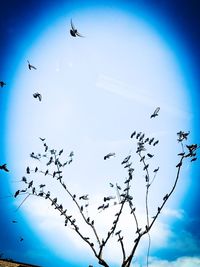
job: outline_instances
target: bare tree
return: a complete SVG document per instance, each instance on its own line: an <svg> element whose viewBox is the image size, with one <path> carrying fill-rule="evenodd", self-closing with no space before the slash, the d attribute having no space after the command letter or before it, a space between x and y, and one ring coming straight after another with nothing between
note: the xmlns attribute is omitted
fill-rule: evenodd
<svg viewBox="0 0 200 267"><path fill-rule="evenodd" d="M148 266L148 260L151 241L150 234L152 228L159 217L164 207L176 188L179 179L182 166L187 159L193 162L197 159L196 154L199 147L197 144L187 144L189 133L181 131L177 133L178 138L177 140L180 144L181 150L178 155L178 161L176 167L176 171L171 189L165 193L160 201L160 205L154 209L154 214L150 214L149 205L149 195L151 187L159 173L159 166L150 169L151 163L151 159L155 157L148 149L155 149L159 142L154 138L146 137L144 133L135 131L131 134L131 138L136 141L136 148L135 152L138 157L138 163L134 165L132 161L132 155L130 154L125 157L120 165L127 171L127 175L122 186L117 183L110 183L110 187L114 190L114 195L104 196L101 202L97 208L97 211L102 212L109 209L114 204L118 211L114 214L112 224L102 237L100 235L96 225L95 218L91 218L87 211L87 207L89 203L89 194L78 195L73 193L67 185L63 176L63 169L73 162L74 155L73 151L69 154L67 160L63 161L63 149L58 151L50 148L46 143L45 138L40 138L43 144L44 150L42 153L31 153L30 157L37 161L41 161L45 163L45 169L41 169L37 166L33 169L26 167L26 176L23 176L21 180L26 187L15 192L14 197L26 194L18 209L29 196L37 196L43 198L51 204L52 208L56 209L59 214L64 217L64 225L72 228L82 241L86 243L93 253L100 265L107 267L110 266L104 256L104 253L110 240L117 237L115 245L120 247L122 259L119 265L122 267L129 267L133 261L139 244L143 237L147 235L149 240L146 265ZM57 182L70 198L80 215L82 222L79 222L71 213L60 201L58 196L52 196L51 190L45 190L46 184L35 185L34 179L27 179L32 173L45 176L57 181ZM146 222L145 226L140 225L137 212L137 208L134 200L134 196L131 192L131 187L137 187L134 183L134 168L141 168L144 178L145 188L145 193L144 197ZM129 209L129 213L133 218L136 231L128 234L134 238L130 249L126 249L126 245L123 230L119 228L119 222L125 213L125 209ZM91 236L86 236L81 229L80 225L84 224L90 228L91 232ZM104 157L105 161L116 154L115 153L111 152Z"/></svg>

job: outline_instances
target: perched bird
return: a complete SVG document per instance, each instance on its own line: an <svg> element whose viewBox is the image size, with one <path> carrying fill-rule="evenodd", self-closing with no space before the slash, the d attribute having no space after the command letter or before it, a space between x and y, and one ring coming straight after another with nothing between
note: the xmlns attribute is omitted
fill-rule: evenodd
<svg viewBox="0 0 200 267"><path fill-rule="evenodd" d="M158 140L154 142L153 145L154 146L158 144L159 142L159 140Z"/></svg>
<svg viewBox="0 0 200 267"><path fill-rule="evenodd" d="M42 97L43 96L39 93L37 92L33 94L34 99L35 98L38 98L41 103Z"/></svg>
<svg viewBox="0 0 200 267"><path fill-rule="evenodd" d="M131 135L130 137L133 138L134 135L135 137L136 132L135 130Z"/></svg>
<svg viewBox="0 0 200 267"><path fill-rule="evenodd" d="M71 20L71 27L70 32L71 36L75 37L79 36L80 37L85 37L81 35L74 26L73 21L72 23L72 18Z"/></svg>
<svg viewBox="0 0 200 267"><path fill-rule="evenodd" d="M63 153L63 148L61 151L60 149L59 156Z"/></svg>
<svg viewBox="0 0 200 267"><path fill-rule="evenodd" d="M25 176L23 176L21 181L22 181L26 183L27 183L27 180Z"/></svg>
<svg viewBox="0 0 200 267"><path fill-rule="evenodd" d="M19 195L20 191L21 190L17 190L14 195L15 198Z"/></svg>
<svg viewBox="0 0 200 267"><path fill-rule="evenodd" d="M160 107L157 107L153 113L150 117L151 118L156 118L154 117L158 116L158 112L160 111Z"/></svg>
<svg viewBox="0 0 200 267"><path fill-rule="evenodd" d="M7 84L5 82L1 81L0 82L0 87L2 88Z"/></svg>
<svg viewBox="0 0 200 267"><path fill-rule="evenodd" d="M36 70L37 68L35 66L31 65L29 61L27 59L28 65L29 70L33 69Z"/></svg>
<svg viewBox="0 0 200 267"><path fill-rule="evenodd" d="M159 166L156 170L155 168L153 172L155 173L158 172L159 168Z"/></svg>
<svg viewBox="0 0 200 267"><path fill-rule="evenodd" d="M147 170L149 166L149 164L148 164L144 166L143 170Z"/></svg>
<svg viewBox="0 0 200 267"><path fill-rule="evenodd" d="M0 165L0 170L5 170L3 171L9 172L8 167L7 169L7 164L2 164L4 165Z"/></svg>
<svg viewBox="0 0 200 267"><path fill-rule="evenodd" d="M129 160L131 157L131 155L127 156L121 163L122 164L126 164Z"/></svg>
<svg viewBox="0 0 200 267"><path fill-rule="evenodd" d="M136 135L136 139L138 139L142 133L143 132L140 132Z"/></svg>
<svg viewBox="0 0 200 267"><path fill-rule="evenodd" d="M149 140L149 145L151 145L155 138L154 137Z"/></svg>
<svg viewBox="0 0 200 267"><path fill-rule="evenodd" d="M108 153L105 157L104 155L104 160L111 158L109 157L115 156L115 153Z"/></svg>

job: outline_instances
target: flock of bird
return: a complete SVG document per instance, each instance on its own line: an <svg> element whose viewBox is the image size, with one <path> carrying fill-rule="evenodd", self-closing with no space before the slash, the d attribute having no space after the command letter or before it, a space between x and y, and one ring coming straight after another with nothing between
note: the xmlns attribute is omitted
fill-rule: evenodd
<svg viewBox="0 0 200 267"><path fill-rule="evenodd" d="M69 32L72 37L85 37L81 34L80 34L74 25L72 20L71 18L70 25L71 27ZM132 133L131 137L132 139L135 134L137 139L140 141L144 139L144 134L140 133L142 132L136 134L136 132L135 132L133 133ZM149 144L153 143L153 145L154 145L158 144L159 140L155 141L154 138L148 139L150 138L146 138L144 142L149 142ZM33 93L33 98L38 99L41 103L42 99L42 95L38 92ZM160 107L157 107L153 113L151 114L150 118L154 118L159 115L158 114L160 110ZM127 159L126 157L122 163L122 165L126 163L125 168L128 167L131 171L131 163L127 164L130 158L128 156ZM27 60L28 68L30 71L33 70L38 70L36 69L38 68L31 64L29 60ZM4 164L0 165L0 170L7 172L9 172L9 169L7 168L7 164ZM116 154L111 152L104 156L104 160L106 160L110 158L116 156L114 155ZM101 209L105 209L109 207L109 203L102 205L98 207L99 211ZM109 197L104 197L104 202L110 201L111 199L115 199L115 197L111 196L107 196ZM33 153L31 153L31 157L35 159L40 159L40 156ZM81 200L88 200L88 195L84 195L78 198ZM0 87L3 88L7 84L3 81L0 81ZM20 194L21 190L17 190L14 195L15 198ZM116 184L116 188L117 190L121 190L120 186ZM21 237L20 236L19 240L21 243L24 239L25 238ZM149 153L146 155L150 158L154 156ZM15 224L18 222L14 219L11 223ZM26 171L26 172L30 174L30 170L28 167ZM114 187L114 185L110 183L110 187ZM43 142L46 139L40 138ZM29 188L33 185L29 184ZM120 234L120 232L119 232L115 234ZM46 147L47 151L48 147ZM51 164L51 162L48 163ZM71 157L73 156L72 154ZM46 172L45 175L47 174Z"/></svg>

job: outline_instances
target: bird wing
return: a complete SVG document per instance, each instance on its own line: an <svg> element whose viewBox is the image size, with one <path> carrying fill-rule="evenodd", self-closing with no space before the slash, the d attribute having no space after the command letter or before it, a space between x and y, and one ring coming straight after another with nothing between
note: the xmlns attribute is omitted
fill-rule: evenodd
<svg viewBox="0 0 200 267"><path fill-rule="evenodd" d="M155 111L154 112L155 115L157 115L160 109L160 107L157 107Z"/></svg>
<svg viewBox="0 0 200 267"><path fill-rule="evenodd" d="M76 30L72 21L72 18L70 22L71 23L71 27L73 31L77 31Z"/></svg>
<svg viewBox="0 0 200 267"><path fill-rule="evenodd" d="M85 37L82 35L78 32L76 32L76 35L80 37Z"/></svg>

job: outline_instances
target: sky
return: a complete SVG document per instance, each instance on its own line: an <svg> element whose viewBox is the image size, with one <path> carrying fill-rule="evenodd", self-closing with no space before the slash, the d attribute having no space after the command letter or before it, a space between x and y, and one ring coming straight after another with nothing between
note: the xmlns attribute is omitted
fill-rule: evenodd
<svg viewBox="0 0 200 267"><path fill-rule="evenodd" d="M121 162L127 155L131 154L136 171L133 191L141 224L145 224L143 204L141 197L144 193L143 172L138 170L142 167L135 154L134 140L129 137L134 130L144 132L148 136L159 139L159 145L148 152L156 154L151 161L151 171L160 165L159 178L155 179L149 201L149 208L152 216L164 194L170 190L176 172L177 156L181 149L176 133L181 130L190 132L190 143L199 143L199 84L200 32L199 21L200 5L199 1L146 0L126 1L86 1L46 1L18 1L1 1L0 30L1 34L0 51L1 58L0 79L7 85L0 89L1 142L0 164L7 163L10 173L1 170L0 205L0 252L6 258L44 266L87 266L91 264L98 266L92 254L73 233L71 229L66 229L60 216L49 204L36 197L29 197L18 210L24 196L14 199L14 193L24 185L20 182L22 176L26 175L26 167L33 169L37 166L42 170L46 169L45 160L35 161L29 157L31 152L44 153L43 146L39 137L45 137L49 146L56 149L64 149L63 160L73 151L75 155L72 164L66 166L64 174L68 186L79 195L89 193L91 201L88 212L97 220L97 226L102 234L106 231L106 225L112 222L112 215L118 207L97 214L97 208L104 196L113 194L113 189L109 187L109 182L122 184L127 174L121 166ZM151 267L161 266L200 267L200 234L199 229L200 215L198 202L199 194L199 160L195 162L187 161L182 170L181 178L174 194L170 199L152 231L152 242L149 261ZM45 183L50 189L53 195L59 197L67 207L74 212L73 216L78 216L73 206L55 181L41 175L31 175L37 184ZM119 249L111 242L106 254L111 266L119 266ZM147 248L146 238L139 249L133 266L143 266ZM125 216L120 225L127 234L127 248L133 240L128 237L133 227L126 210ZM71 18L83 37L73 37L69 34ZM158 105L161 110L156 118L150 119L150 116ZM110 152L115 152L116 156L105 161L103 157ZM35 92L41 92L42 102L32 97ZM27 59L38 69L28 70Z"/></svg>

